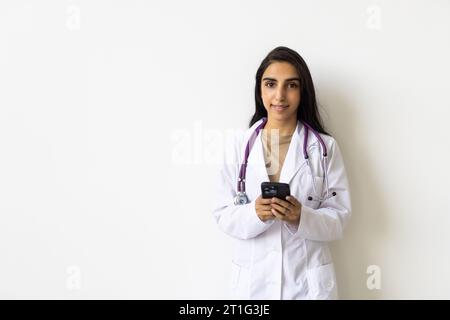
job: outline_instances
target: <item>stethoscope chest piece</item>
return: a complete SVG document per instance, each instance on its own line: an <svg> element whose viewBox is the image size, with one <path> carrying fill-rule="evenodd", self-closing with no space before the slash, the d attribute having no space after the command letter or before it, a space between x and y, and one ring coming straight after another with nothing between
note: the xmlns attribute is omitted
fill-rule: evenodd
<svg viewBox="0 0 450 320"><path fill-rule="evenodd" d="M243 205L249 203L249 200L245 192L238 192L235 198L234 199L234 204L237 205Z"/></svg>

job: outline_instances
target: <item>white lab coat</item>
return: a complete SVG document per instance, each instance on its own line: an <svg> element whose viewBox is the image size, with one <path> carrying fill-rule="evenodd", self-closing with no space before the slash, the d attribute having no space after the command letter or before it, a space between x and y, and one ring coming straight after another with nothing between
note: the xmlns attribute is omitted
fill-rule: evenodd
<svg viewBox="0 0 450 320"><path fill-rule="evenodd" d="M233 201L237 191L237 181L247 142L250 136L262 120L256 123L226 151L223 166L218 177L213 213L215 219L220 229L235 240L231 264L231 298L238 299L337 299L337 287L334 267L327 242L342 238L344 229L351 215L351 203L348 183L343 161L338 145L332 137L320 134L328 149L328 179L330 192L336 191L337 195L322 202L307 199L309 195L314 195L311 182L311 175L303 156L304 126L299 121L292 137L280 175L279 182L289 183L291 192L302 204L301 217L298 229L278 220L263 222L257 217L255 209L255 200L261 193L261 183L269 180L263 154L263 147L260 133L256 140L249 156L246 174L246 190L250 203L239 206L234 205ZM326 191L322 182L323 173L319 143L313 133L309 130L308 151L313 172L316 177L316 188L318 193Z"/></svg>

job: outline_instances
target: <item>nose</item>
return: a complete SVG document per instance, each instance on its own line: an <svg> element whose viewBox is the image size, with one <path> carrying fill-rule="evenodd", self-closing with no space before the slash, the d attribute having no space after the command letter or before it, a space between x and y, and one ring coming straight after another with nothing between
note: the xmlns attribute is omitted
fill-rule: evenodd
<svg viewBox="0 0 450 320"><path fill-rule="evenodd" d="M284 86L279 86L276 91L275 97L277 102L283 102L285 98L285 88L282 87Z"/></svg>

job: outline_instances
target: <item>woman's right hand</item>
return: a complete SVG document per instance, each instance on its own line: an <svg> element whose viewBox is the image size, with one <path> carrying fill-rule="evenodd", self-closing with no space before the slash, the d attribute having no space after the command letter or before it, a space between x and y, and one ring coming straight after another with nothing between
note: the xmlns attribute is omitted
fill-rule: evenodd
<svg viewBox="0 0 450 320"><path fill-rule="evenodd" d="M255 200L255 207L256 213L259 219L264 222L268 220L274 219L276 217L272 214L271 207L271 199L263 199L261 195Z"/></svg>

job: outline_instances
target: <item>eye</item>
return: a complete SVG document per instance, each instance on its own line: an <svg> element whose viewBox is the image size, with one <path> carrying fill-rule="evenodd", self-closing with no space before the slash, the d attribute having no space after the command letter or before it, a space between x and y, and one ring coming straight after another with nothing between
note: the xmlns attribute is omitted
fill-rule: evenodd
<svg viewBox="0 0 450 320"><path fill-rule="evenodd" d="M298 85L295 83L290 83L289 86L290 84L291 88L298 88Z"/></svg>
<svg viewBox="0 0 450 320"><path fill-rule="evenodd" d="M271 88L274 83L272 82L267 82L266 81L265 86Z"/></svg>

